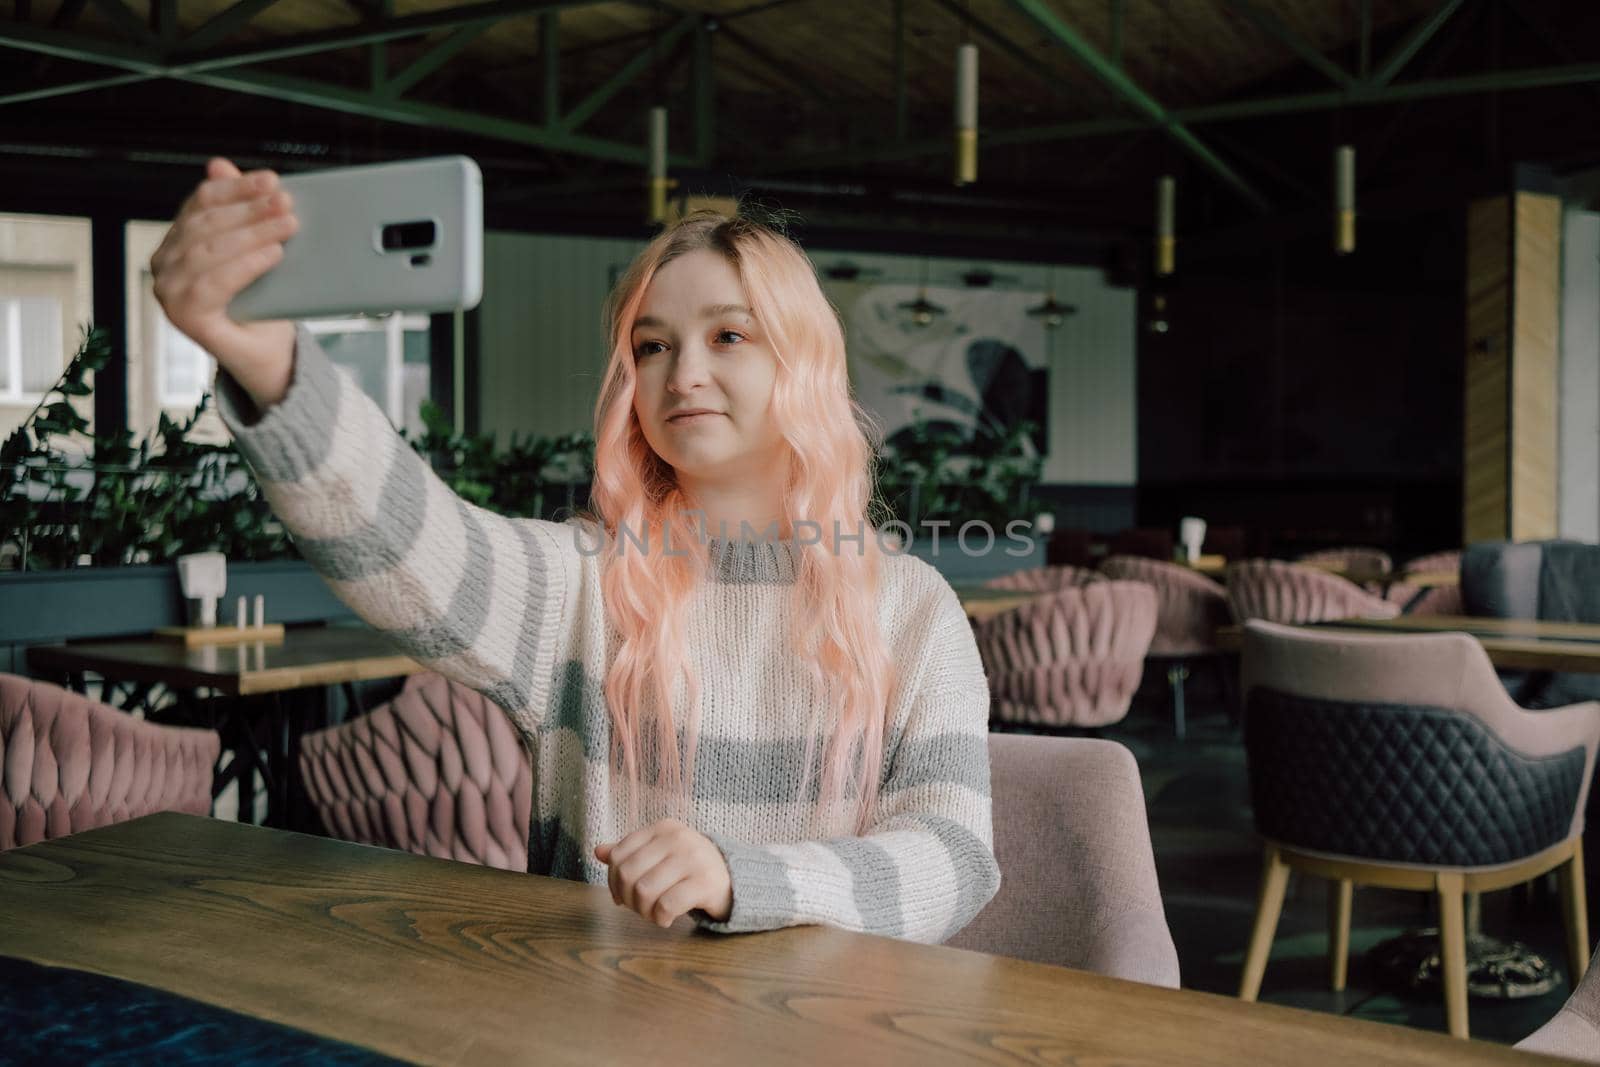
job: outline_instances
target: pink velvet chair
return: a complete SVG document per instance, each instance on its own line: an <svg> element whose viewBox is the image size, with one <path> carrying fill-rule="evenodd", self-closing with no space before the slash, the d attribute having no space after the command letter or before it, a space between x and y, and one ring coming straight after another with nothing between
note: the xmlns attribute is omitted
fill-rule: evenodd
<svg viewBox="0 0 1600 1067"><path fill-rule="evenodd" d="M1049 727L1098 727L1123 719L1141 678L1144 658L1155 630L1157 602L1155 590L1142 582L1096 581L1064 589L974 624L975 635L991 689L993 719L1000 723Z"/></svg>
<svg viewBox="0 0 1600 1067"><path fill-rule="evenodd" d="M157 725L52 684L0 673L0 831L0 851L165 811L210 815L213 775L221 743L215 731Z"/></svg>
<svg viewBox="0 0 1600 1067"><path fill-rule="evenodd" d="M1226 573L1227 595L1236 620L1241 623L1254 619L1289 624L1301 624L1341 618L1388 618L1400 614L1400 606L1369 593L1343 578L1314 568L1272 560L1248 560L1228 566Z"/></svg>
<svg viewBox="0 0 1600 1067"><path fill-rule="evenodd" d="M1600 967L1595 966L1591 959L1591 964L1558 1014L1515 1046L1521 1050L1586 1062L1600 1064ZM1594 952L1600 955L1600 946Z"/></svg>
<svg viewBox="0 0 1600 1067"><path fill-rule="evenodd" d="M983 582L986 588L1026 591L1055 591L1068 588L1074 588L1105 580L1104 576L1094 570L1070 565L1050 565L1015 572Z"/></svg>
<svg viewBox="0 0 1600 1067"><path fill-rule="evenodd" d="M435 674L414 675L398 696L359 719L304 736L299 759L306 790L329 833L334 837L508 870L527 871L533 776L527 752L505 713L479 693Z"/></svg>
<svg viewBox="0 0 1600 1067"><path fill-rule="evenodd" d="M1433 553L1408 561L1402 569L1400 580L1389 587L1385 598L1400 605L1407 615L1466 615L1460 584L1425 587L1407 584L1405 575L1412 574L1451 572L1459 574L1462 553L1458 550Z"/></svg>
<svg viewBox="0 0 1600 1067"><path fill-rule="evenodd" d="M1002 873L1001 889L977 917L946 943L951 946L1094 972L1113 977L1175 988L1179 985L1179 962L1160 896L1138 765L1122 745L1100 739L990 735L995 853Z"/></svg>
<svg viewBox="0 0 1600 1067"><path fill-rule="evenodd" d="M1232 620L1226 593L1221 585L1183 565L1132 556L1112 556L1102 563L1101 572L1110 579L1145 582L1156 590L1158 601L1157 625L1148 653L1149 658L1168 661L1167 676L1173 696L1175 731L1180 741L1186 735L1184 683L1189 675L1189 660L1211 656L1224 673L1224 692L1228 689L1225 664L1215 636L1217 628L1228 624Z"/></svg>

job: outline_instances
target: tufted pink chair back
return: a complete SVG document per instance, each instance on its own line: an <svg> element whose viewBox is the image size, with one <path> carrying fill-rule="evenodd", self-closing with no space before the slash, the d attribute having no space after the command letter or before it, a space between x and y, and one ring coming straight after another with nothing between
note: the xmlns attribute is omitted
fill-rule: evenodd
<svg viewBox="0 0 1600 1067"><path fill-rule="evenodd" d="M211 811L213 774L221 743L215 731L157 725L51 684L7 674L0 675L0 850L18 847L167 810L206 816Z"/></svg>
<svg viewBox="0 0 1600 1067"><path fill-rule="evenodd" d="M305 736L299 757L307 791L329 833L335 837L508 870L527 871L533 776L527 751L504 712L481 694L434 673L414 676L398 696L358 719Z"/></svg>
<svg viewBox="0 0 1600 1067"><path fill-rule="evenodd" d="M983 582L986 588L1026 591L1054 591L1081 586L1104 580L1104 576L1093 570L1070 565L1053 565L1018 571Z"/></svg>
<svg viewBox="0 0 1600 1067"><path fill-rule="evenodd" d="M1102 563L1101 572L1110 579L1145 582L1156 590L1158 601L1157 627L1148 654L1155 656L1181 656L1200 655L1216 651L1215 629L1230 623L1231 615L1225 590L1217 583L1183 565L1132 556L1112 556Z"/></svg>
<svg viewBox="0 0 1600 1067"><path fill-rule="evenodd" d="M1142 582L1096 581L1079 587L1067 588L976 624L973 629L991 688L993 714L1002 721L1037 725L1095 727L1118 721L1125 716L1141 678L1144 658L1155 630L1157 611L1156 590Z"/></svg>
<svg viewBox="0 0 1600 1067"><path fill-rule="evenodd" d="M1415 615L1467 615L1459 584L1425 588L1407 584L1403 575L1417 573L1454 572L1459 574L1462 554L1459 550L1434 553L1408 561L1403 568L1401 580L1390 586L1386 598L1406 608L1407 613Z"/></svg>
<svg viewBox="0 0 1600 1067"><path fill-rule="evenodd" d="M1248 560L1229 566L1226 573L1227 596L1235 617L1240 622L1256 619L1288 624L1299 624L1334 619L1359 617L1388 618L1400 614L1400 606L1366 591L1345 579L1314 568L1272 560Z"/></svg>

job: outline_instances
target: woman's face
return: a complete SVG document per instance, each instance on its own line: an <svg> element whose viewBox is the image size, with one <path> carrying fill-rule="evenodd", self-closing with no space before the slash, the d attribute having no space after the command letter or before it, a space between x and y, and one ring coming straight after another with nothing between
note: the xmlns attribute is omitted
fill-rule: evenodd
<svg viewBox="0 0 1600 1067"><path fill-rule="evenodd" d="M776 355L758 331L735 267L720 253L700 248L674 259L656 272L644 295L631 337L637 375L634 408L645 438L657 454L687 480L711 483L770 478L783 453L784 443L769 414L777 366Z"/></svg>

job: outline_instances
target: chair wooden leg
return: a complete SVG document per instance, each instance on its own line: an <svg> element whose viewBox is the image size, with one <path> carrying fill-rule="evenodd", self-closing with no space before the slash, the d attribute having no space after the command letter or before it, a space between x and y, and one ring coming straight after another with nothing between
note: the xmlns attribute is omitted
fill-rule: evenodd
<svg viewBox="0 0 1600 1067"><path fill-rule="evenodd" d="M1575 842L1574 851L1570 859L1558 869L1567 943L1567 955L1569 967L1569 987L1575 987L1589 966L1590 944L1587 925L1587 910L1582 843Z"/></svg>
<svg viewBox="0 0 1600 1067"><path fill-rule="evenodd" d="M1339 992L1346 989L1350 935L1352 918L1354 885L1352 879L1339 879L1330 883L1328 888L1329 950L1330 983L1332 991Z"/></svg>
<svg viewBox="0 0 1600 1067"><path fill-rule="evenodd" d="M1468 1038L1467 979L1464 909L1464 880L1459 873L1442 872L1437 875L1436 886L1440 917L1440 943L1442 979L1447 1027L1451 1036Z"/></svg>
<svg viewBox="0 0 1600 1067"><path fill-rule="evenodd" d="M1263 871L1255 920L1246 956L1239 994L1242 1000L1255 1001L1259 993L1264 971L1280 916L1290 868L1283 861L1277 848L1268 845L1265 852Z"/></svg>

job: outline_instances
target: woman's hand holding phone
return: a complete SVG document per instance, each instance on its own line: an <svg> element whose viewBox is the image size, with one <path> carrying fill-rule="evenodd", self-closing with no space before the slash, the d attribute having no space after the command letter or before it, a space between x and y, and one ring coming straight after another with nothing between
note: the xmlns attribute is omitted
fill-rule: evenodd
<svg viewBox="0 0 1600 1067"><path fill-rule="evenodd" d="M212 159L207 166L207 177L188 198L151 260L155 296L172 324L208 351L263 410L280 401L287 392L293 372L294 325L287 321L236 322L228 316L228 305L235 295L278 263L283 257L283 243L299 229L290 195L279 187L278 175L268 169L243 174L228 160Z"/></svg>

